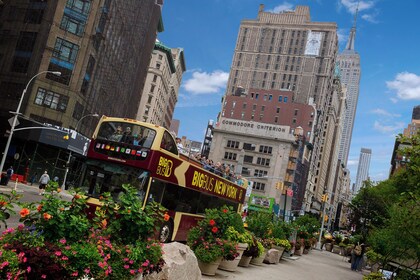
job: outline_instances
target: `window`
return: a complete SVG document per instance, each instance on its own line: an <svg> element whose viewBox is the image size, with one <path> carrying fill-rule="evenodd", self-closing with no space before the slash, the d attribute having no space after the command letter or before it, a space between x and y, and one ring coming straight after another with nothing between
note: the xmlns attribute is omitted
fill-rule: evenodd
<svg viewBox="0 0 420 280"><path fill-rule="evenodd" d="M244 162L247 163L253 163L253 156L251 156L245 155L244 158Z"/></svg>
<svg viewBox="0 0 420 280"><path fill-rule="evenodd" d="M272 154L272 148L273 147L269 146L260 145L259 150L260 153Z"/></svg>
<svg viewBox="0 0 420 280"><path fill-rule="evenodd" d="M69 62L73 64L75 63L77 55L79 48L79 46L68 41L64 40L60 38L57 38L54 49L53 56L54 57L62 61Z"/></svg>
<svg viewBox="0 0 420 280"><path fill-rule="evenodd" d="M252 110L255 111L257 106L256 104L253 104Z"/></svg>
<svg viewBox="0 0 420 280"><path fill-rule="evenodd" d="M165 150L177 155L178 154L178 150L174 140L170 133L167 131L164 132L164 133L160 147Z"/></svg>
<svg viewBox="0 0 420 280"><path fill-rule="evenodd" d="M35 9L27 9L24 21L25 23L36 24L40 24L42 21L44 10L43 8L37 9L33 8Z"/></svg>
<svg viewBox="0 0 420 280"><path fill-rule="evenodd" d="M295 109L294 111L294 115L297 116L298 114L298 109Z"/></svg>
<svg viewBox="0 0 420 280"><path fill-rule="evenodd" d="M255 150L255 145L253 144L248 143L244 143L243 146L243 148L244 150L253 151Z"/></svg>
<svg viewBox="0 0 420 280"><path fill-rule="evenodd" d="M269 97L269 101L272 101L272 95L270 93Z"/></svg>
<svg viewBox="0 0 420 280"><path fill-rule="evenodd" d="M86 16L87 15L89 14L90 6L90 0L67 0L67 2L66 7L76 12Z"/></svg>
<svg viewBox="0 0 420 280"><path fill-rule="evenodd" d="M280 108L278 106L276 109L276 113L280 113Z"/></svg>
<svg viewBox="0 0 420 280"><path fill-rule="evenodd" d="M86 21L84 20L73 18L68 15L65 13L63 16L60 26L60 28L78 36L82 36L84 31Z"/></svg>
<svg viewBox="0 0 420 280"><path fill-rule="evenodd" d="M159 69L160 69L161 65L160 63L156 63L156 68Z"/></svg>
<svg viewBox="0 0 420 280"><path fill-rule="evenodd" d="M282 98L284 97L280 96L278 98L278 102L282 102Z"/></svg>
<svg viewBox="0 0 420 280"><path fill-rule="evenodd" d="M246 109L247 105L248 104L244 103L243 102L242 109Z"/></svg>
<svg viewBox="0 0 420 280"><path fill-rule="evenodd" d="M255 95L255 99L257 100L259 96L259 94L257 92Z"/></svg>
<svg viewBox="0 0 420 280"><path fill-rule="evenodd" d="M66 110L69 98L67 97L51 91L47 91L47 90L42 88L38 88L38 91L35 98L35 104L47 107L58 111L65 112Z"/></svg>
<svg viewBox="0 0 420 280"><path fill-rule="evenodd" d="M33 32L20 32L20 33L16 47L11 68L11 72L26 73L29 66L30 60L32 56L32 52L35 44L36 43L37 33Z"/></svg>
<svg viewBox="0 0 420 280"><path fill-rule="evenodd" d="M153 82L156 82L157 80L157 75L154 75L153 78Z"/></svg>
<svg viewBox="0 0 420 280"><path fill-rule="evenodd" d="M258 190L263 191L265 188L265 183L258 182L254 182L253 187L251 187L255 190Z"/></svg>
<svg viewBox="0 0 420 280"><path fill-rule="evenodd" d="M285 102L283 103L287 103L288 97L284 97L283 101Z"/></svg>
<svg viewBox="0 0 420 280"><path fill-rule="evenodd" d="M74 107L73 115L72 115L74 119L79 120L83 115L84 109L83 105L82 105L78 102L76 102L75 109Z"/></svg>
<svg viewBox="0 0 420 280"><path fill-rule="evenodd" d="M237 155L236 153L226 152L225 151L224 158L225 159L232 160L236 160Z"/></svg>
<svg viewBox="0 0 420 280"><path fill-rule="evenodd" d="M262 106L261 109L262 112L266 111L265 110L265 106Z"/></svg>
<svg viewBox="0 0 420 280"><path fill-rule="evenodd" d="M257 177L266 177L268 174L268 172L264 170L257 170L257 168L254 172L254 176Z"/></svg>
<svg viewBox="0 0 420 280"><path fill-rule="evenodd" d="M269 166L270 163L270 159L258 157L257 159L257 163L256 164L265 166Z"/></svg>
<svg viewBox="0 0 420 280"><path fill-rule="evenodd" d="M239 148L239 142L237 141L228 140L227 142L227 146L225 147L232 148L237 148L235 149Z"/></svg>
<svg viewBox="0 0 420 280"><path fill-rule="evenodd" d="M278 117L276 116L274 120L275 123L278 123Z"/></svg>

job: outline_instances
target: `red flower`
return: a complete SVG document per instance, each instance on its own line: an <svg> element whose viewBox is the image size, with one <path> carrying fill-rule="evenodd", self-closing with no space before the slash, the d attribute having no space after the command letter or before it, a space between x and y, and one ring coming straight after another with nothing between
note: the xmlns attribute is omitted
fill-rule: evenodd
<svg viewBox="0 0 420 280"><path fill-rule="evenodd" d="M209 222L210 225L213 226L217 223L215 222L212 218Z"/></svg>
<svg viewBox="0 0 420 280"><path fill-rule="evenodd" d="M223 212L226 213L228 212L228 209L223 209Z"/></svg>
<svg viewBox="0 0 420 280"><path fill-rule="evenodd" d="M167 221L171 218L170 217L166 212L164 215L164 220Z"/></svg>
<svg viewBox="0 0 420 280"><path fill-rule="evenodd" d="M217 233L218 232L218 228L217 227L213 227L212 230L213 233Z"/></svg>
<svg viewBox="0 0 420 280"><path fill-rule="evenodd" d="M28 208L24 208L20 211L20 215L23 219L24 218L28 215L30 214L30 212Z"/></svg>

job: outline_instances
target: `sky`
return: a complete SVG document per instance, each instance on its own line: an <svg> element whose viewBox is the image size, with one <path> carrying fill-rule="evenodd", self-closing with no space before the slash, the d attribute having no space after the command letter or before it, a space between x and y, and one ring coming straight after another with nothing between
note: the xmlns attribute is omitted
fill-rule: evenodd
<svg viewBox="0 0 420 280"><path fill-rule="evenodd" d="M372 181L380 181L388 178L391 159L395 138L411 121L413 107L420 104L420 26L418 22L420 5L420 0L360 0L355 43L355 50L360 54L361 66L361 77L359 97L348 162L352 183L355 182L361 147L372 149L369 175ZM259 4L265 4L265 11L278 12L284 10L294 10L297 5L310 6L311 22L337 22L340 52L344 49L354 20L354 14L357 0L290 0L286 1L264 0L165 0L162 11L165 32L158 34L158 39L166 46L172 48L183 48L187 70L184 74L175 111L174 118L180 120L179 136L185 136L189 139L202 142L207 124L210 119L215 120L221 108L221 99L225 92L237 37L241 20L257 18Z"/></svg>

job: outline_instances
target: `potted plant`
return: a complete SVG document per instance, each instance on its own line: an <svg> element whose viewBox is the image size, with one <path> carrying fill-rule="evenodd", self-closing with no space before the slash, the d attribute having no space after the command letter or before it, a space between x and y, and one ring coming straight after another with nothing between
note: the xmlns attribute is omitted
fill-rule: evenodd
<svg viewBox="0 0 420 280"><path fill-rule="evenodd" d="M242 234L235 230L234 226L229 226L225 234L226 239L237 244L236 257L232 260L229 259L225 257L221 262L219 266L219 270L220 269L232 272L236 271L238 265L242 257L243 253L248 247L248 243L252 243L252 236L247 232L242 233Z"/></svg>
<svg viewBox="0 0 420 280"><path fill-rule="evenodd" d="M258 266L262 265L266 254L267 254L268 250L261 242L257 240L257 249L256 247L257 254L254 255L251 260L250 263Z"/></svg>
<svg viewBox="0 0 420 280"><path fill-rule="evenodd" d="M238 256L237 247L237 242L226 240L226 233L234 216L228 207L223 207L219 209L206 209L206 213L204 219L198 222L198 225L189 231L187 239L187 243L196 255L201 272L206 275L214 275L219 265L222 260L232 261Z"/></svg>
<svg viewBox="0 0 420 280"><path fill-rule="evenodd" d="M250 262L252 258L257 258L260 254L257 239L248 231L247 231L243 234L247 235L248 244L247 248L243 253L240 261L238 265L244 267L248 267Z"/></svg>
<svg viewBox="0 0 420 280"><path fill-rule="evenodd" d="M273 248L279 250L279 260L277 261L280 261L283 255L284 251L288 251L291 249L291 245L289 241L287 239L273 238Z"/></svg>

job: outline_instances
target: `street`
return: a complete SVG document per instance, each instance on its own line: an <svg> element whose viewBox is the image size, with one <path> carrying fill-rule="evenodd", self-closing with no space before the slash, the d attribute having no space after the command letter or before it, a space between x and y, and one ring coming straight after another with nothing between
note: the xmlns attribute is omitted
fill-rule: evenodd
<svg viewBox="0 0 420 280"><path fill-rule="evenodd" d="M23 195L20 201L26 203L34 202L38 202L42 200L43 196L38 196L38 184L29 185L20 183L16 184L16 189L19 194ZM8 227L17 227L19 224L19 218L20 218L19 214L20 208L16 206L15 207L16 214L11 216L6 222ZM9 182L8 186L0 185L0 193L10 194L15 187L15 182ZM73 196L66 191L62 191L60 194L63 200L67 200L70 201ZM0 233L5 229L3 224L0 224Z"/></svg>
<svg viewBox="0 0 420 280"><path fill-rule="evenodd" d="M273 279L290 280L304 280L308 279L315 280L328 280L332 279L337 280L361 280L364 275L368 274L368 271L363 271L363 274L359 272L351 271L350 267L350 263L347 262L347 258L343 258L342 256L326 251L311 250L308 254L290 259L282 259L279 264L264 264L261 266L238 267L237 272L229 272L221 270L217 270L216 275L212 277L203 275L202 279L232 279L239 280L260 279L269 280Z"/></svg>

